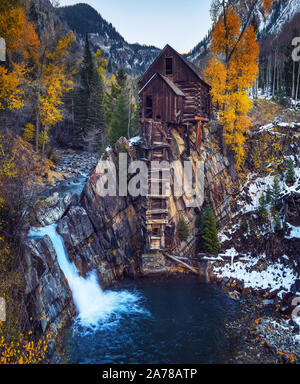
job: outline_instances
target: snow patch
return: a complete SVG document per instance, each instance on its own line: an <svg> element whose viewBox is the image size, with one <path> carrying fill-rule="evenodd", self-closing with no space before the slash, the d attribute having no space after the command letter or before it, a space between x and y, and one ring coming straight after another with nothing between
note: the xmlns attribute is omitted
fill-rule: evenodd
<svg viewBox="0 0 300 384"><path fill-rule="evenodd" d="M259 271L254 270L254 268L260 259L264 257L264 254L259 257L250 259L247 263L238 261L231 265L227 264L222 267L214 267L214 271L219 278L233 278L242 281L244 284L245 288L253 288L254 290L265 289L270 289L271 292L278 290L280 290L280 297L284 293L290 291L291 287L295 282L297 278L292 269L278 262L267 266L265 270Z"/></svg>

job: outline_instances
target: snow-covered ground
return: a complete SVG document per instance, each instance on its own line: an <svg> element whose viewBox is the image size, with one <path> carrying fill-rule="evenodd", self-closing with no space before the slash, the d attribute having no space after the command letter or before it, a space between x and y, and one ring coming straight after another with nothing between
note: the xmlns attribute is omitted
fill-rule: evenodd
<svg viewBox="0 0 300 384"><path fill-rule="evenodd" d="M281 260L278 259L276 263L271 263L267 261L264 254L254 258L251 254L245 255L239 255L239 259L235 261L238 254L235 248L232 246L223 253L218 255L224 259L230 257L231 261L220 266L219 260L211 261L215 264L213 268L214 272L218 278L232 278L243 282L245 288L251 288L255 290L261 290L278 291L278 296L282 297L284 293L289 292L292 286L299 277L291 266L286 265L285 259L287 262L290 258L285 255L281 255ZM229 224L219 235L220 242L224 243L231 240L235 233L240 227L240 220L236 221L240 216L251 213L255 215L262 193L266 192L268 187L272 187L276 175L270 174L264 177L260 177L253 173L248 175L238 202L238 209L236 214L232 218L235 223L234 225ZM288 186L285 181L285 177L280 178L281 197L293 192L300 192L300 159L299 155L291 156L286 156L285 160L292 159L295 167L296 182L292 186ZM286 239L300 238L300 228L287 223L289 229L285 235ZM298 123L282 123L276 124L281 128L289 127L294 128L300 127ZM267 131L273 133L274 123L260 127L259 132ZM263 236L272 230L272 226L260 227L260 234ZM295 131L295 136L300 135Z"/></svg>
<svg viewBox="0 0 300 384"><path fill-rule="evenodd" d="M270 292L279 291L278 296L281 297L285 292L289 292L297 277L293 270L280 262L279 260L275 263L269 265L262 271L255 270L255 266L265 258L265 254L255 258L249 258L248 261L239 261L219 267L215 266L214 272L218 278L232 278L243 282L245 288L251 288L255 290L270 290Z"/></svg>

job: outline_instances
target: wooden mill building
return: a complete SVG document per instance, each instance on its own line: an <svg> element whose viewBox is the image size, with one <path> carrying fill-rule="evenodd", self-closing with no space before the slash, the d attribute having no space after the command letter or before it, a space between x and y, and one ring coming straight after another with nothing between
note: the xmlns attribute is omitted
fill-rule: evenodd
<svg viewBox="0 0 300 384"><path fill-rule="evenodd" d="M199 69L171 47L167 45L139 81L140 93L140 124L145 156L149 162L154 161L169 161L170 131L173 127L186 137L188 143L192 131L196 132L197 149L200 150L203 138L202 123L210 119L211 111L210 87L204 80ZM166 248L166 228L169 224L168 196L163 196L161 192L156 196L150 193L145 202L145 217L146 251L161 250ZM162 189L163 178L153 179L153 173L149 168L149 185L153 182L158 183L160 192Z"/></svg>

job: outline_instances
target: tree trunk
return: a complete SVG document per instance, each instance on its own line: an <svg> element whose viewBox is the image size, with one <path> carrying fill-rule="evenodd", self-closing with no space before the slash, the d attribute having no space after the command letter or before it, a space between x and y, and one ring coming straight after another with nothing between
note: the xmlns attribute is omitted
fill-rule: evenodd
<svg viewBox="0 0 300 384"><path fill-rule="evenodd" d="M277 52L275 52L274 70L273 77L273 84L272 95L274 98L275 94L275 88L276 78L276 74L277 58Z"/></svg>
<svg viewBox="0 0 300 384"><path fill-rule="evenodd" d="M293 66L292 81L292 93L291 97L293 101L295 97L295 61L293 61Z"/></svg>
<svg viewBox="0 0 300 384"><path fill-rule="evenodd" d="M42 161L44 158L45 154L45 150L46 134L48 129L47 125L45 125L44 130L43 136L42 151Z"/></svg>
<svg viewBox="0 0 300 384"><path fill-rule="evenodd" d="M297 105L298 98L299 88L300 72L300 62L299 60L298 69L297 83L296 90L295 101Z"/></svg>
<svg viewBox="0 0 300 384"><path fill-rule="evenodd" d="M42 84L42 80L44 64L46 49L46 47L45 46L44 52L42 56L41 62L41 66L38 83L37 97L36 116L36 123L35 142L35 150L38 154L39 148L39 142L40 122L40 101Z"/></svg>
<svg viewBox="0 0 300 384"><path fill-rule="evenodd" d="M36 111L36 121L35 138L35 150L37 154L39 150L39 141L40 123L40 90L38 90L37 100Z"/></svg>

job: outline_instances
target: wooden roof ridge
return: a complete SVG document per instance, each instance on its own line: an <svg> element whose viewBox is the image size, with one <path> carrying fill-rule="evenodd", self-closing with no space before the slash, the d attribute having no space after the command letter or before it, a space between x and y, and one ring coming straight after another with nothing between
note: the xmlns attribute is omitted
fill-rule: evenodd
<svg viewBox="0 0 300 384"><path fill-rule="evenodd" d="M144 86L139 92L139 94L143 92L153 80L157 77L163 78L161 79L166 82L166 83L173 91L177 96L180 96L185 97L185 95L182 91L182 90L177 87L175 83L165 76L159 73L155 73L148 81Z"/></svg>
<svg viewBox="0 0 300 384"><path fill-rule="evenodd" d="M202 82L208 86L210 85L204 80L204 78L201 69L197 66L191 62L178 52L172 47L168 44L167 44L156 58L149 67L140 79L139 82L143 81L142 80L149 71L150 71L154 64L163 54L168 48L172 50L177 56L181 58L181 59L201 81Z"/></svg>

